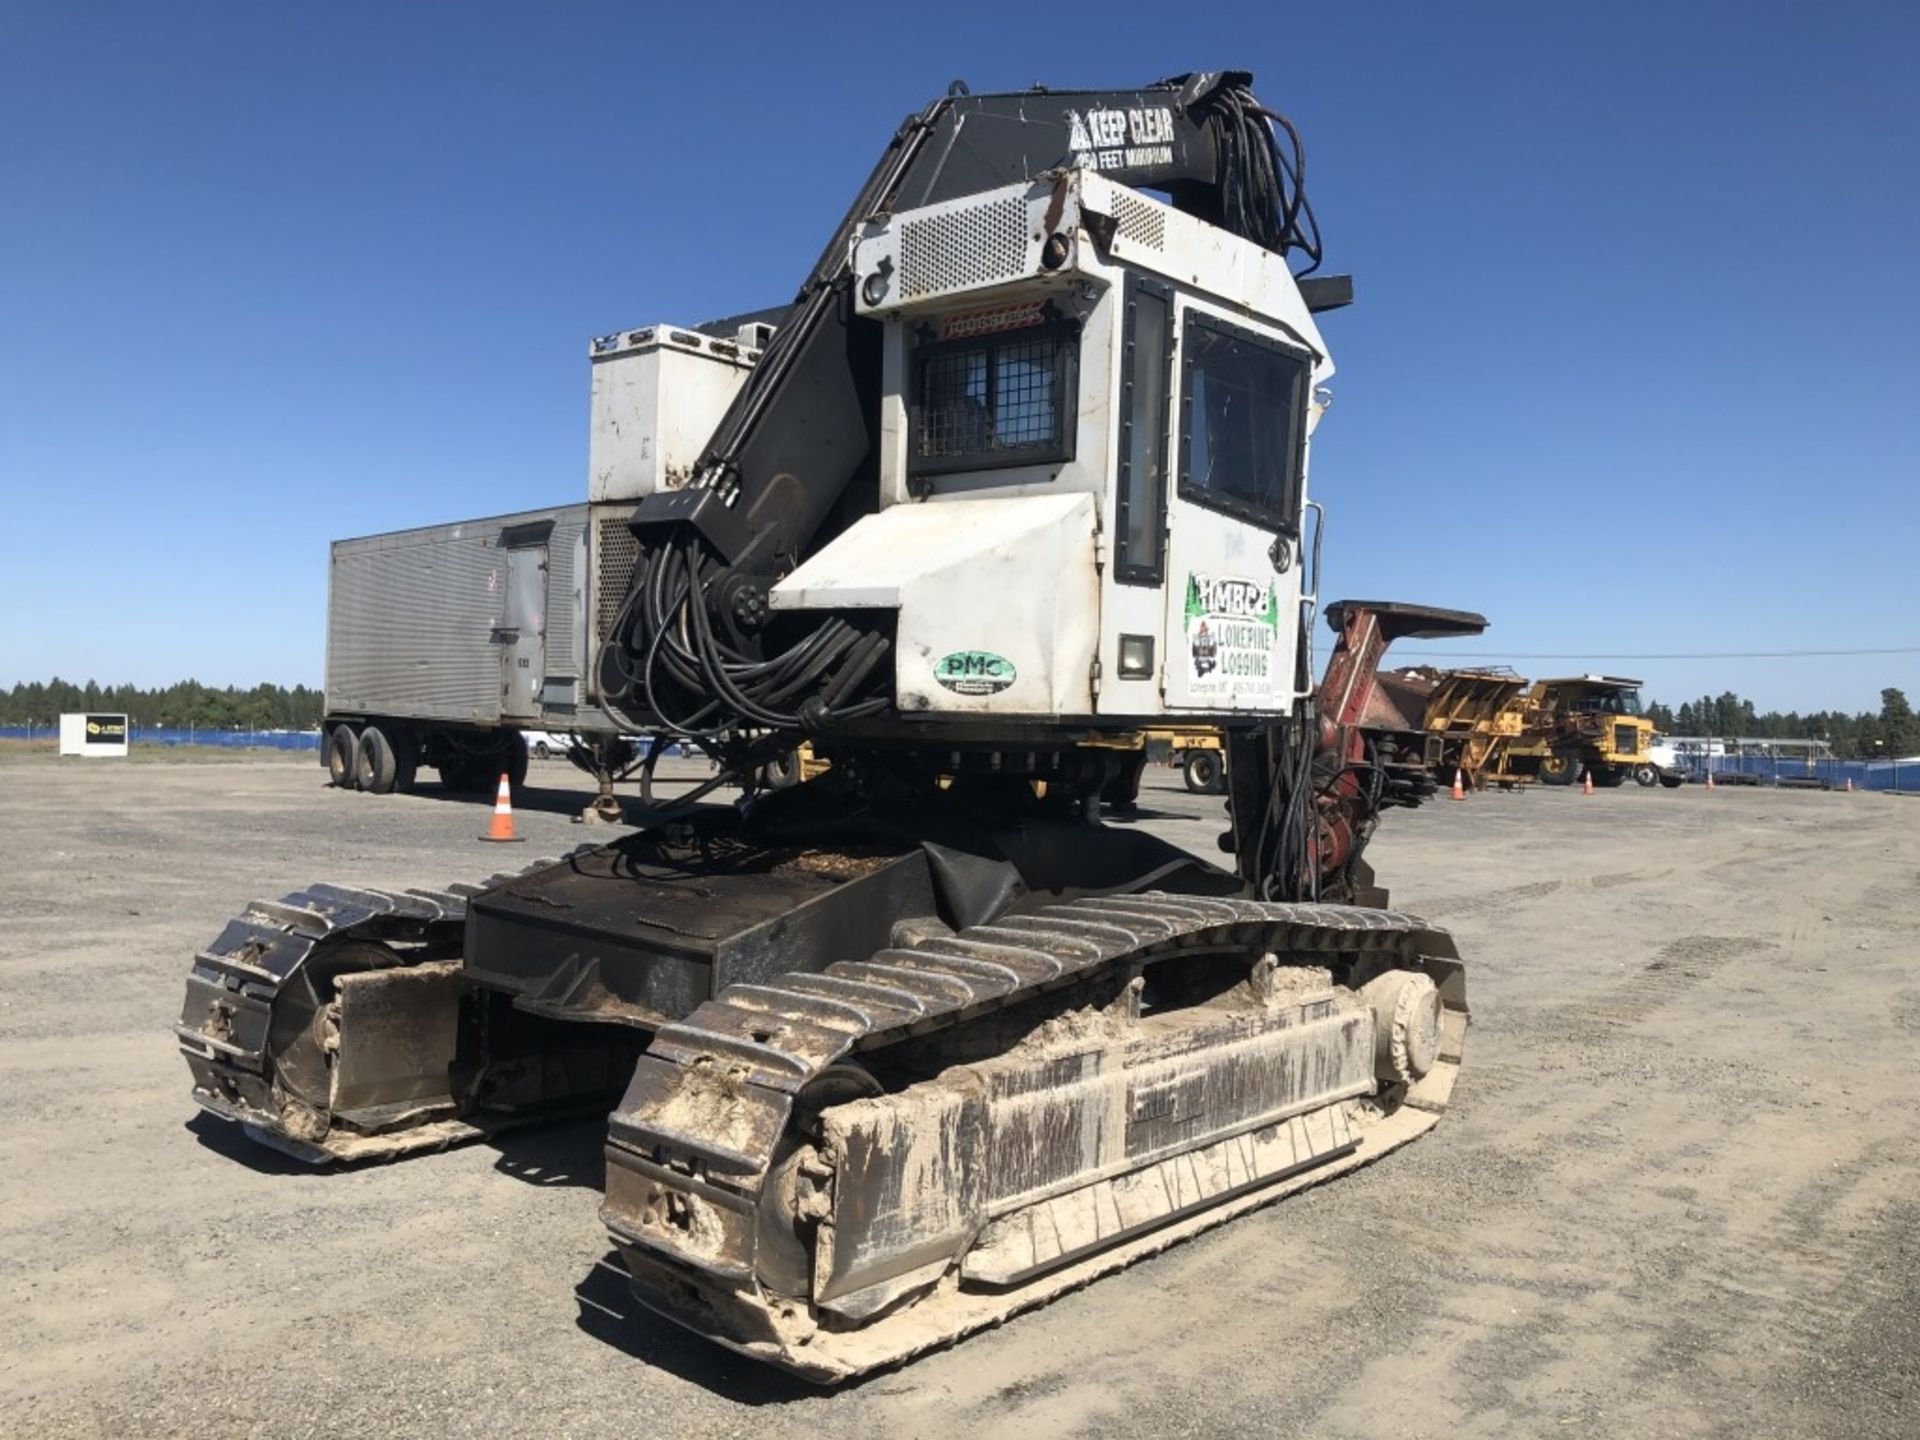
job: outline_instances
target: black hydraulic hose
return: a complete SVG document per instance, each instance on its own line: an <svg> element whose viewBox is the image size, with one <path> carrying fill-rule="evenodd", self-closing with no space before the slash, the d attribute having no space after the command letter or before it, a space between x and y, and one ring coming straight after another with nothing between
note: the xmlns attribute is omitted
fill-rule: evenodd
<svg viewBox="0 0 1920 1440"><path fill-rule="evenodd" d="M709 619L704 605L690 600L684 609L691 619L696 651L706 684L743 717L756 723L774 729L791 728L787 718L765 710L742 692L714 659ZM691 541L688 548L690 561L693 547Z"/></svg>
<svg viewBox="0 0 1920 1440"><path fill-rule="evenodd" d="M762 698L769 706L781 704L809 686L819 682L828 670L841 661L852 642L852 629L842 621L831 622L837 627L832 636L832 643L826 646L803 668L784 683L765 692ZM825 635L829 627L822 627L817 636Z"/></svg>
<svg viewBox="0 0 1920 1440"><path fill-rule="evenodd" d="M843 672L821 698L823 711L829 715L864 682L890 648L890 642L886 636L876 633L867 637L857 645Z"/></svg>

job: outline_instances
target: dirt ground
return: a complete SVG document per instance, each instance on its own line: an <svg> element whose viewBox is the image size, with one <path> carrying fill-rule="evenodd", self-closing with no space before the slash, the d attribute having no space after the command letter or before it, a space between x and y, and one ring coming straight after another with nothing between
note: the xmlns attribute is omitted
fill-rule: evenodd
<svg viewBox="0 0 1920 1440"><path fill-rule="evenodd" d="M0 1433L858 1436L1912 1436L1920 1433L1920 945L1920 800L1796 792L1684 790L1490 795L1388 816L1372 854L1397 903L1455 929L1476 1016L1454 1110L1433 1134L1373 1167L1258 1212L997 1330L840 1392L816 1392L635 1313L597 1222L600 1131L590 1123L383 1166L320 1174L277 1159L195 1113L171 1034L189 956L243 900L314 878L405 886L485 875L503 852L477 843L485 805L330 791L311 757L173 759L123 766L7 753L0 773ZM526 857L580 843L565 766L539 766L519 808ZM1218 807L1152 771L1139 822L1202 850L1218 829Z"/></svg>

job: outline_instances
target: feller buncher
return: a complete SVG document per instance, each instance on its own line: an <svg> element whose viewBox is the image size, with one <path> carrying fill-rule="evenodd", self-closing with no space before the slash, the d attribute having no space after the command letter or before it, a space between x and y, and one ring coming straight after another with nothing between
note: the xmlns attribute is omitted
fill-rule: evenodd
<svg viewBox="0 0 1920 1440"><path fill-rule="evenodd" d="M316 884L245 908L193 961L179 1033L198 1103L266 1143L319 1163L426 1150L593 1104L610 1107L603 1219L646 1306L719 1342L822 1382L838 1381L987 1325L1275 1197L1364 1163L1429 1129L1449 1101L1467 1021L1462 969L1447 933L1385 904L1362 854L1380 813L1433 793L1421 762L1365 723L1390 640L1477 634L1480 616L1413 606L1342 601L1323 612L1338 637L1316 695L1306 668L1316 580L1303 538L1308 446L1333 368L1316 317L1349 301L1348 278L1310 276L1321 254L1292 127L1253 98L1246 74L1206 72L1123 92L951 93L904 123L852 205L688 477L641 500L631 522L639 557L618 626L599 657L601 693L631 732L679 734L720 760L719 773L637 833L472 885L389 891ZM1211 725L1225 737L1230 869L1099 818L1098 799L1126 752L1097 741L1164 723ZM811 783L762 791L752 777L805 739L832 767ZM723 783L746 784L742 803L704 803Z"/></svg>

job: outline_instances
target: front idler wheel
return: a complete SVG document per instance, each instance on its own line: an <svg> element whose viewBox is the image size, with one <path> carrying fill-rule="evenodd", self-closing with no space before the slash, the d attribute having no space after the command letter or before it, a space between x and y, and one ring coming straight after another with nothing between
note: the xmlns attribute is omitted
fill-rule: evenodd
<svg viewBox="0 0 1920 1440"><path fill-rule="evenodd" d="M386 945L368 941L349 941L317 949L291 976L275 997L269 1028L267 1054L276 1098L280 1100L282 1125L293 1138L315 1143L325 1137L331 1122L334 1069L339 1046L338 984L342 976L391 968L401 963L398 955Z"/></svg>
<svg viewBox="0 0 1920 1440"><path fill-rule="evenodd" d="M882 1095L883 1089L870 1073L856 1064L832 1064L807 1083L796 1098L786 1134L770 1168L761 1194L754 1266L759 1284L772 1293L803 1300L812 1295L814 1235L819 1223L830 1214L830 1169L816 1148L822 1111L841 1104Z"/></svg>

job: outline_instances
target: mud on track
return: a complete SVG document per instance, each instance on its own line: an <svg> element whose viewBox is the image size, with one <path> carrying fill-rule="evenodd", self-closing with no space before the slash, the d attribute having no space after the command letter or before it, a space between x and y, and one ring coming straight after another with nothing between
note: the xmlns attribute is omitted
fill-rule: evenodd
<svg viewBox="0 0 1920 1440"><path fill-rule="evenodd" d="M1453 1109L1435 1133L1375 1166L1252 1215L988 1334L838 1393L814 1392L634 1314L595 1219L601 1164L596 1123L340 1174L308 1173L194 1117L170 1034L187 957L242 899L308 879L423 885L491 869L483 804L330 792L310 758L89 764L7 753L0 768L0 1434L740 1434L1438 1436L1912 1436L1920 1427L1920 972L1920 799L1754 791L1491 795L1387 817L1373 855L1397 902L1456 930L1476 1016ZM515 806L528 854L579 844L573 771L547 765ZM1210 854L1220 805L1154 771L1137 822Z"/></svg>

